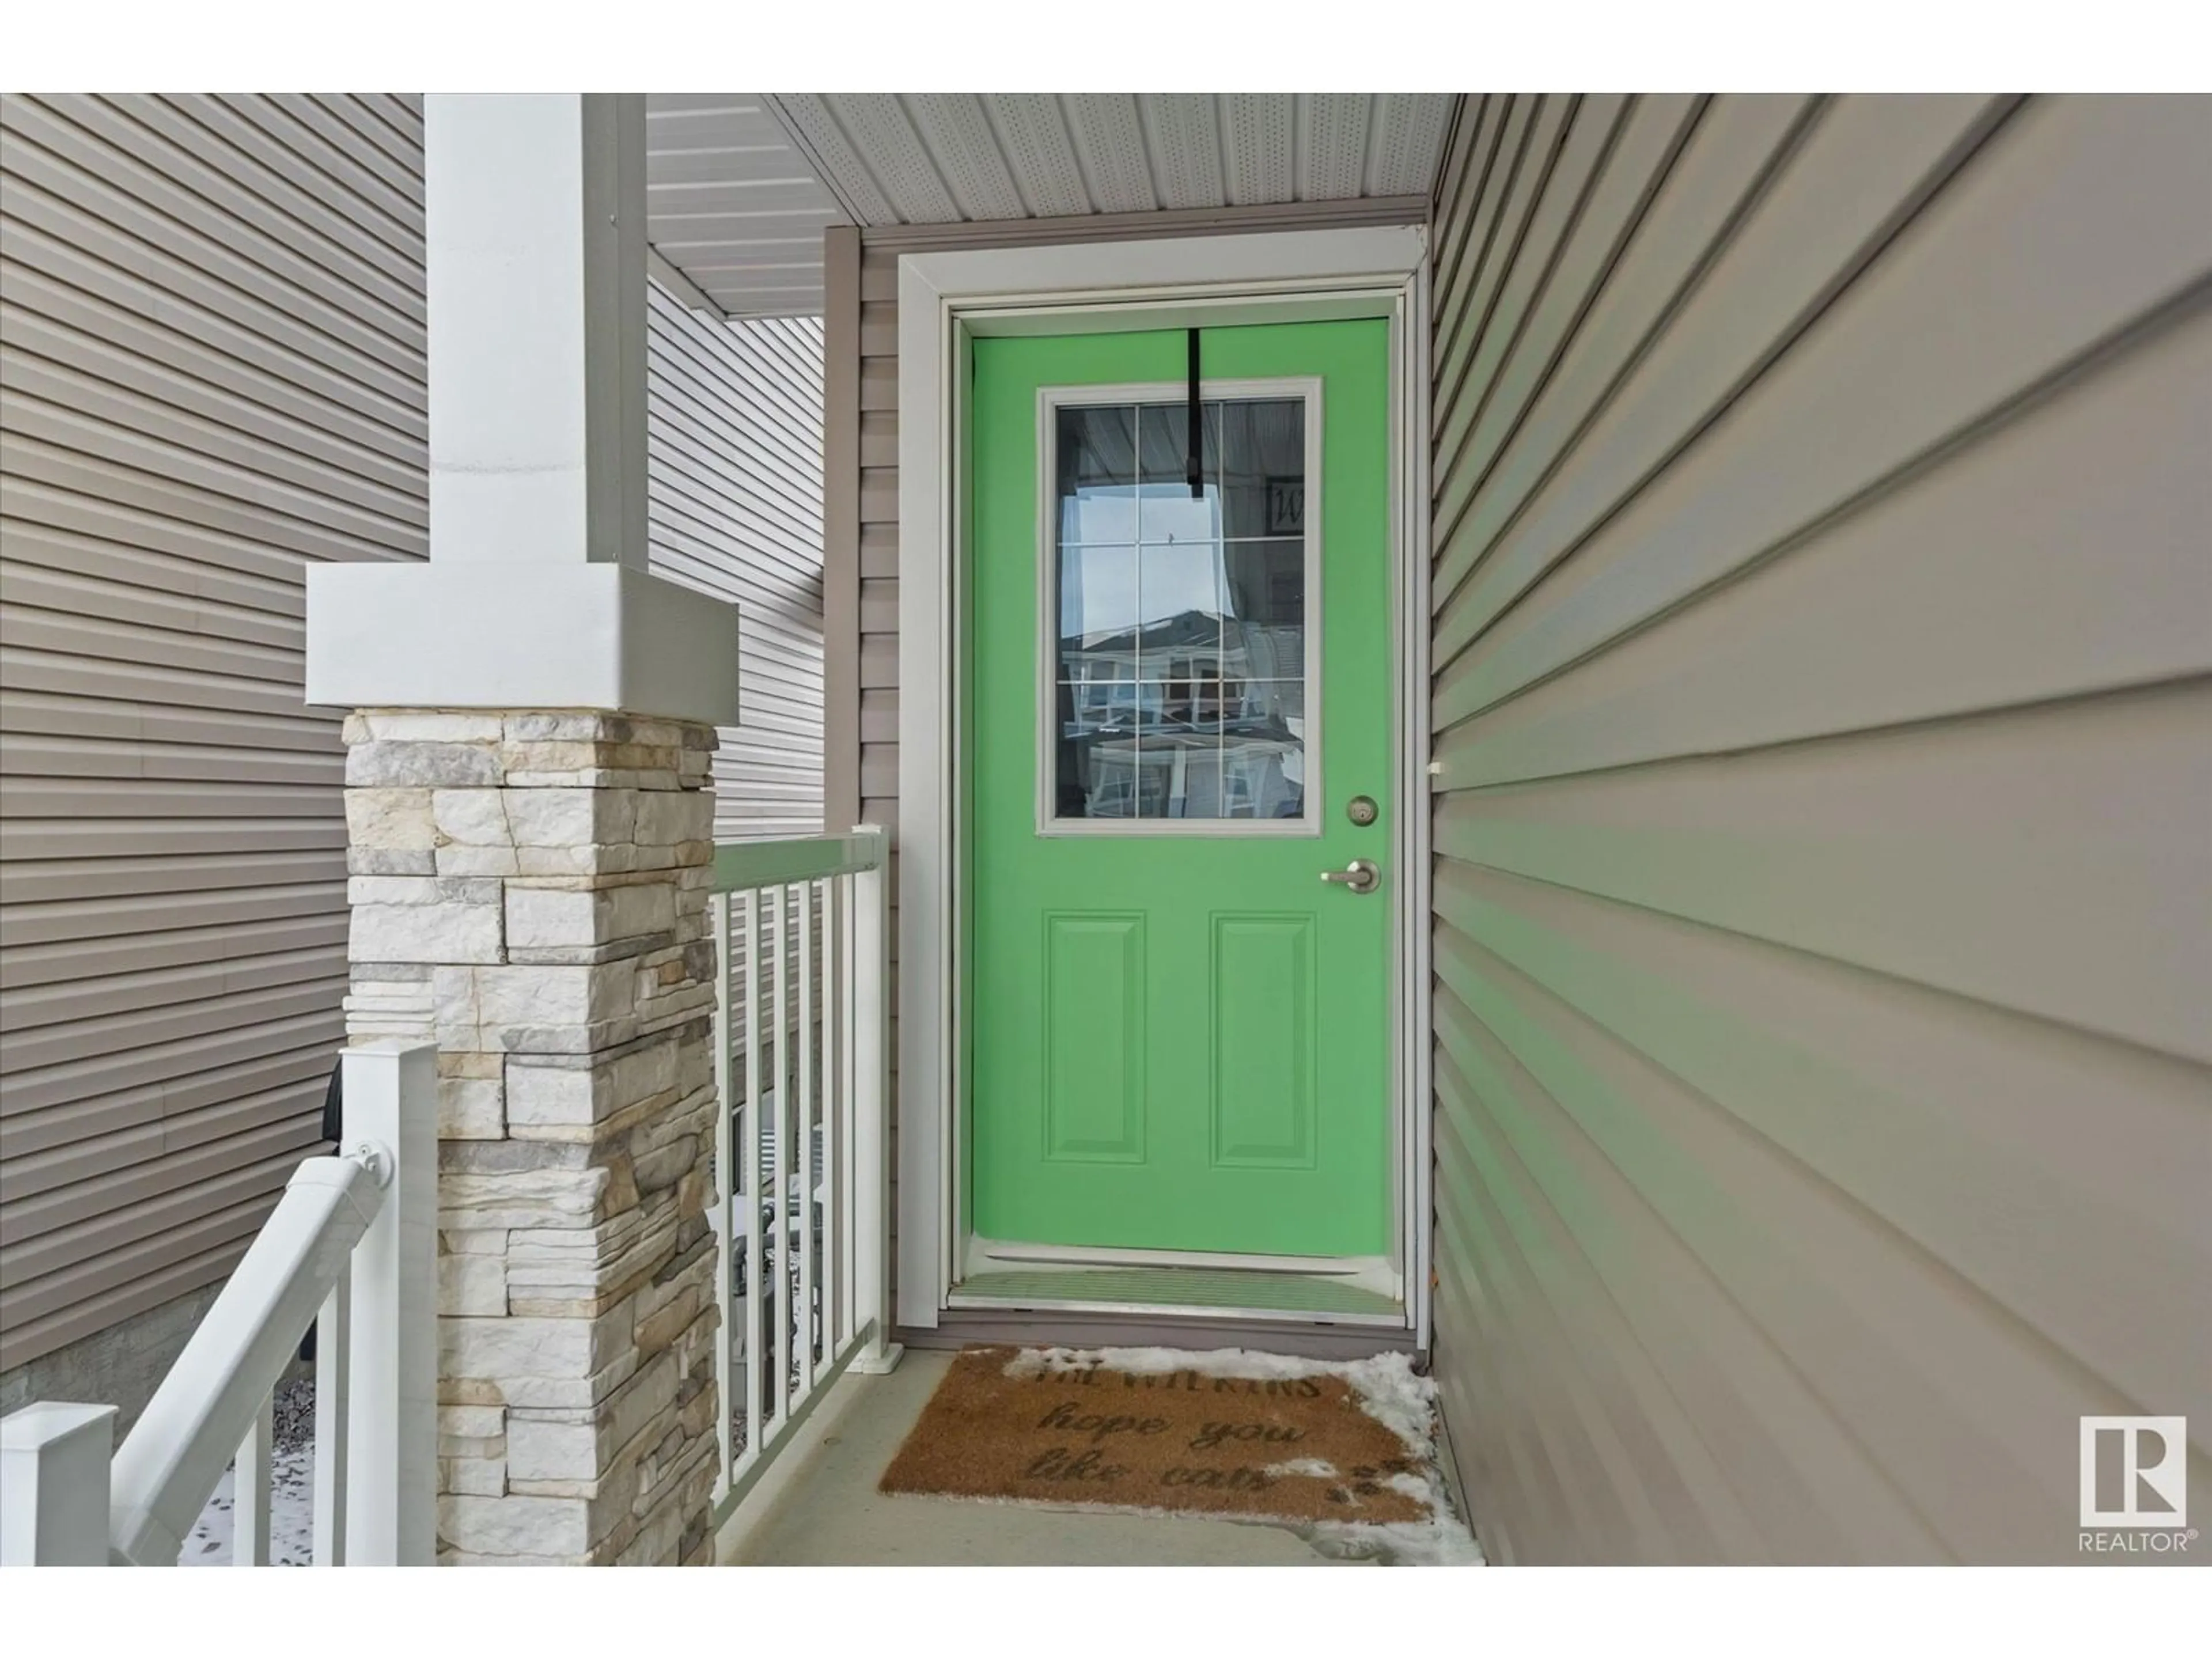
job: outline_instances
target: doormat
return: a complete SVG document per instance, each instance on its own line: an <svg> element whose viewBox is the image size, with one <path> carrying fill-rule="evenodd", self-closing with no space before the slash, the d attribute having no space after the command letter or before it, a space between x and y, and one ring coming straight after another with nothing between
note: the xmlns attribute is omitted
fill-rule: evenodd
<svg viewBox="0 0 2212 1659"><path fill-rule="evenodd" d="M1471 1540L1452 1518L1435 1459L1433 1388L1401 1353L1340 1364L1243 1352L969 1348L958 1354L879 1483L881 1491L1051 1505L1180 1514L1289 1523L1336 1553L1438 1561L1480 1560Z"/></svg>

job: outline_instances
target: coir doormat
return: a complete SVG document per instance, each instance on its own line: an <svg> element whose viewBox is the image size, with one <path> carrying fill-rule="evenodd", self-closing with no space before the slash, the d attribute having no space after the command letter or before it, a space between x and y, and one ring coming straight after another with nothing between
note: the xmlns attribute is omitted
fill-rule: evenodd
<svg viewBox="0 0 2212 1659"><path fill-rule="evenodd" d="M976 1347L959 1353L879 1484L884 1492L1310 1522L1364 1523L1396 1528L1449 1520L1432 1457L1431 1386L1398 1354L1340 1365L1229 1350L1201 1354L1146 1349L1030 1350Z"/></svg>

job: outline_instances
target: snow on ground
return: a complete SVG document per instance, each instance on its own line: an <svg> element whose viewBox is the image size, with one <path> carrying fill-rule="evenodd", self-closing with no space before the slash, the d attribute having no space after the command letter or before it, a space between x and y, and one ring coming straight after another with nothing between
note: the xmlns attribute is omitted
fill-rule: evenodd
<svg viewBox="0 0 2212 1659"><path fill-rule="evenodd" d="M1438 1464L1435 1385L1413 1370L1409 1355L1389 1352L1354 1361L1331 1362L1237 1349L1194 1352L1158 1347L1052 1348L1021 1350L1004 1366L1005 1375L1018 1378L1104 1367L1139 1375L1167 1375L1190 1370L1208 1376L1283 1381L1327 1375L1345 1380L1366 1413L1395 1433L1417 1466L1417 1474L1392 1476L1390 1485L1429 1505L1433 1521L1411 1523L1315 1522L1297 1528L1320 1553L1341 1559L1377 1559L1389 1565L1472 1565L1485 1564L1480 1545L1454 1511ZM1285 1465L1281 1473L1312 1473Z"/></svg>
<svg viewBox="0 0 2212 1659"><path fill-rule="evenodd" d="M272 1565L307 1566L313 1564L313 1383L310 1378L282 1386L277 1392L271 1473L270 1560ZM179 1551L179 1566L232 1565L235 1504L234 1468L226 1471Z"/></svg>

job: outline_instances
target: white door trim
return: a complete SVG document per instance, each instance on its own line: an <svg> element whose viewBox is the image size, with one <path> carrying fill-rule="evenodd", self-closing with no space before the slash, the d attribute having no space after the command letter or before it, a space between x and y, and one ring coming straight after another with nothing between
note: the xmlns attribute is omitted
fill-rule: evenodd
<svg viewBox="0 0 2212 1659"><path fill-rule="evenodd" d="M1381 316L1391 320L1393 505L1401 678L1396 763L1401 805L1395 856L1404 896L1394 963L1396 1206L1409 1318L1419 1346L1428 1346L1430 1235L1429 753L1427 234L1411 225L902 254L898 262L899 468L898 1136L897 1323L933 1328L954 1282L956 1241L963 1231L957 1153L963 910L957 889L961 751L956 679L963 608L957 555L967 518L964 400L975 337Z"/></svg>

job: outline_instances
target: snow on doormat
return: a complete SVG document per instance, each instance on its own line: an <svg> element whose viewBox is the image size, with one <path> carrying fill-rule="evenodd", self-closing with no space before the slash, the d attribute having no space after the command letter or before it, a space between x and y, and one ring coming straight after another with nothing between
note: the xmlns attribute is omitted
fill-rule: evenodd
<svg viewBox="0 0 2212 1659"><path fill-rule="evenodd" d="M1322 1362L1237 1350L1191 1352L1155 1348L1043 1349L972 1348L959 1353L880 1482L882 1491L1078 1508L1189 1515L1291 1526L1327 1554L1413 1564L1480 1564L1476 1543L1452 1514L1436 1458L1434 1386L1397 1352L1352 1362Z"/></svg>

